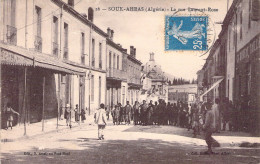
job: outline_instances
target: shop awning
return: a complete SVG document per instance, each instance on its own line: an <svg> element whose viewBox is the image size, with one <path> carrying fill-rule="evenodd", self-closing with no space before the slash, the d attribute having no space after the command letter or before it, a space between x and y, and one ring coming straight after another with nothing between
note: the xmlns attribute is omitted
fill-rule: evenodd
<svg viewBox="0 0 260 164"><path fill-rule="evenodd" d="M85 71L85 69L70 65L61 61L57 57L46 54L38 53L34 51L30 51L26 49L19 47L0 43L0 50L1 64L14 65L29 66L33 66L45 68L53 70L58 72L62 72L68 74L75 74L85 76L86 69Z"/></svg>
<svg viewBox="0 0 260 164"><path fill-rule="evenodd" d="M209 92L220 84L220 82L225 78L223 77L222 77L217 81L205 92L201 95L200 94L200 99L203 99L201 98L205 95Z"/></svg>

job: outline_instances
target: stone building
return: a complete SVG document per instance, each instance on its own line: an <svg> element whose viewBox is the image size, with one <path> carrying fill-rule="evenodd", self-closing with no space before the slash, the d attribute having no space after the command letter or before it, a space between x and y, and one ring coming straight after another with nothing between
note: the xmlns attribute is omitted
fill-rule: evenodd
<svg viewBox="0 0 260 164"><path fill-rule="evenodd" d="M138 60L136 58L136 48L133 47L135 46L130 46L130 54L127 54L127 76L128 92L127 101L129 101L131 105L135 105L134 104L135 101L139 101L139 97L141 93L141 87L142 89L141 80L141 67L142 63Z"/></svg>
<svg viewBox="0 0 260 164"><path fill-rule="evenodd" d="M26 121L27 122L36 122L46 118L63 117L65 104L69 104L72 109L78 104L80 109L86 108L93 110L97 108L101 102L105 102L106 76L106 62L101 62L106 60L106 42L107 34L97 27L93 22L93 9L88 8L88 17L84 14L80 14L75 10L73 1L51 0L44 1L38 0L28 0L25 2L14 0L8 1L1 1L0 10L1 14L0 35L1 65L1 91L2 95L1 110L5 109L7 103L11 103L14 109L22 114L18 122Z"/></svg>

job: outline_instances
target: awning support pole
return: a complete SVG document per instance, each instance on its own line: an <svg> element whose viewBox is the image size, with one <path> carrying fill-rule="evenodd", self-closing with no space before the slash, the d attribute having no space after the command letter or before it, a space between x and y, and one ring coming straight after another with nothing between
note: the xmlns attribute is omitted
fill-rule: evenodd
<svg viewBox="0 0 260 164"><path fill-rule="evenodd" d="M27 119L26 114L26 103L25 105L26 101L26 97L27 83L26 85L27 79L27 67L25 67L24 72L24 92L23 105L23 109L24 117L23 115L24 119L24 135L26 135L26 117Z"/></svg>
<svg viewBox="0 0 260 164"><path fill-rule="evenodd" d="M44 114L45 106L45 76L44 74L43 81L43 103L42 116L42 131L44 131L44 120L45 114L44 116L45 112Z"/></svg>

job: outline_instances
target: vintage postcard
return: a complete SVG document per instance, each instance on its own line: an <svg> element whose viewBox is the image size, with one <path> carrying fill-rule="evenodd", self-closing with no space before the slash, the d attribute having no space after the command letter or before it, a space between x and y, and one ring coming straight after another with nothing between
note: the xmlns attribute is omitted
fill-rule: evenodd
<svg viewBox="0 0 260 164"><path fill-rule="evenodd" d="M57 0L0 0L0 56L1 66L0 73L1 133L0 158L2 163L81 163L85 164L98 163L131 163L135 164L164 163L260 163L260 130L259 126L260 110L260 54L259 50L260 40L260 0Z"/></svg>

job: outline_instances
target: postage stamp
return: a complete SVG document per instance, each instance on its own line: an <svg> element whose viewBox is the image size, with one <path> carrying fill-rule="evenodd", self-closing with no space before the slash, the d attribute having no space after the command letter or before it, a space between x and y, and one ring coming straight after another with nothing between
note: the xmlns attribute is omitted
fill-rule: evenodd
<svg viewBox="0 0 260 164"><path fill-rule="evenodd" d="M187 50L200 51L204 51L208 49L207 40L207 38L208 16L165 16L165 49L166 51L175 50Z"/></svg>

